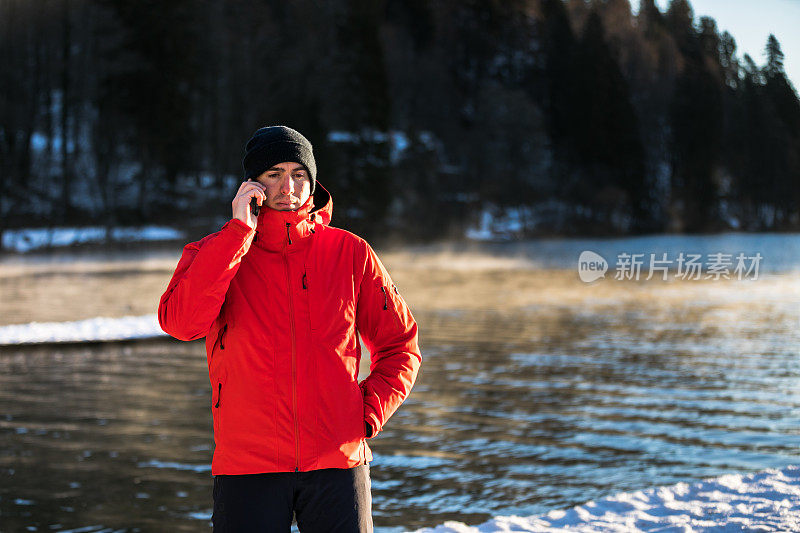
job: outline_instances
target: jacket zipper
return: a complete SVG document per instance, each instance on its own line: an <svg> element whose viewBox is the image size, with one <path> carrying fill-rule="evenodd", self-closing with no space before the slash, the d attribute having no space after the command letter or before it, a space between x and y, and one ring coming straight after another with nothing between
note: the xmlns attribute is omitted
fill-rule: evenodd
<svg viewBox="0 0 800 533"><path fill-rule="evenodd" d="M218 382L218 395L216 404L214 406L215 408L219 408L220 404L221 392L222 386L221 382Z"/></svg>
<svg viewBox="0 0 800 533"><path fill-rule="evenodd" d="M385 286L382 285L381 288L382 294L383 292L384 301L383 310L388 310L387 294Z"/></svg>
<svg viewBox="0 0 800 533"><path fill-rule="evenodd" d="M295 472L299 472L299 434L297 408L296 373L296 346L293 304L291 290L290 273L289 268L288 249L285 249L283 254L286 273L287 285L287 294L289 301L289 317L291 330L292 362L292 396L295 434ZM289 224L287 222L287 238Z"/></svg>

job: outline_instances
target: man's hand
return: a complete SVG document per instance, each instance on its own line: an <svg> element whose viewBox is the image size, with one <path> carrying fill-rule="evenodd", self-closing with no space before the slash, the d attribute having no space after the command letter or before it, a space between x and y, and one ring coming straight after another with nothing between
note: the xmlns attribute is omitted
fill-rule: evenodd
<svg viewBox="0 0 800 533"><path fill-rule="evenodd" d="M265 188L261 183L251 180L249 180L242 183L238 190L236 195L232 202L232 207L233 217L245 223L251 228L256 228L256 218L252 213L250 207L250 202L251 198L256 198L257 205L261 206L266 201Z"/></svg>

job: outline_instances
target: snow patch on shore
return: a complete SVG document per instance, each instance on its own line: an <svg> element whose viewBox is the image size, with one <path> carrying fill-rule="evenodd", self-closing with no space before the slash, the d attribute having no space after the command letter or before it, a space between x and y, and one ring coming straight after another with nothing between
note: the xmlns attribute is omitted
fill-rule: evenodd
<svg viewBox="0 0 800 533"><path fill-rule="evenodd" d="M542 515L528 517L500 516L478 526L471 526L452 521L436 527L420 529L416 533L568 532L677 532L800 531L800 466L790 466L780 470L773 469L746 475L728 475L692 484L682 483L669 487L662 487L621 494L594 501L566 510L554 510Z"/></svg>
<svg viewBox="0 0 800 533"><path fill-rule="evenodd" d="M165 335L160 326L156 314L140 316L127 316L119 318L112 318L100 317L84 320L71 322L37 322L15 325L8 325L0 327L0 345L8 345L42 343L110 341L156 337Z"/></svg>
<svg viewBox="0 0 800 533"><path fill-rule="evenodd" d="M31 228L11 230L7 230L2 233L2 249L7 251L24 252L46 248L73 246L77 244L94 243L100 243L110 241L152 241L179 240L184 238L183 233L173 228L156 226L134 227L121 227L108 229L100 226L92 227L71 227Z"/></svg>

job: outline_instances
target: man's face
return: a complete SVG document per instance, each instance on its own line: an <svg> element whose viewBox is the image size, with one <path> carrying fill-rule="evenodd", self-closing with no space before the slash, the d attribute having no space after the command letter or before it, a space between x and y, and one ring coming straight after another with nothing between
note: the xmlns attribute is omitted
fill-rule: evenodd
<svg viewBox="0 0 800 533"><path fill-rule="evenodd" d="M272 209L282 211L296 210L304 204L310 195L310 178L307 171L303 165L293 162L284 162L273 166L256 178L258 182L265 186L266 206Z"/></svg>

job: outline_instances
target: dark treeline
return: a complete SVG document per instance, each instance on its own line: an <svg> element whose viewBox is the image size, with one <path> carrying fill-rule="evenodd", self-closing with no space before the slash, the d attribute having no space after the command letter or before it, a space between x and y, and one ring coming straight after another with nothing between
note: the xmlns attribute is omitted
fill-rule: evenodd
<svg viewBox="0 0 800 533"><path fill-rule="evenodd" d="M713 18L695 20L688 0L672 0L664 13L650 0L641 0L635 15L628 0L354 0L310 1L0 0L0 227L100 223L108 225L186 222L211 227L230 214L230 202L239 184L244 142L258 126L283 123L301 130L315 145L321 182L334 193L336 224L375 237L401 233L413 239L459 234L483 212L516 213L521 232L575 234L799 229L800 221L800 101L784 71L780 43L769 35L764 66L738 53L733 35L719 31Z"/></svg>

